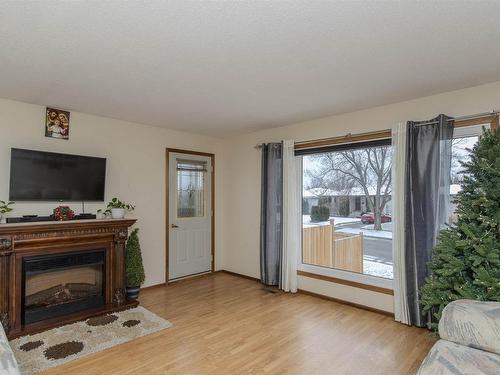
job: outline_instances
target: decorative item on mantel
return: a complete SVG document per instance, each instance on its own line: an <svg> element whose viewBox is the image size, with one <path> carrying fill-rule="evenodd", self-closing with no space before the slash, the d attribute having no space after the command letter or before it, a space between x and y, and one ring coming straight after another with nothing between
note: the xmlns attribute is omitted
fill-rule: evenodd
<svg viewBox="0 0 500 375"><path fill-rule="evenodd" d="M64 221L71 220L75 217L74 211L69 208L69 206L59 206L53 210L53 215L55 220L58 221Z"/></svg>
<svg viewBox="0 0 500 375"><path fill-rule="evenodd" d="M14 211L12 207L9 207L15 203L11 201L7 201L0 200L0 225L3 221L3 218L4 214Z"/></svg>
<svg viewBox="0 0 500 375"><path fill-rule="evenodd" d="M136 208L131 204L125 203L115 197L108 203L107 207L104 211L100 209L97 212L98 215L102 215L106 216L111 215L111 218L116 219L123 219L127 211L130 212Z"/></svg>
<svg viewBox="0 0 500 375"><path fill-rule="evenodd" d="M135 228L131 233L127 241L125 251L125 262L126 284L126 290L128 299L135 300L139 297L140 287L145 281L145 275L138 233L139 229Z"/></svg>

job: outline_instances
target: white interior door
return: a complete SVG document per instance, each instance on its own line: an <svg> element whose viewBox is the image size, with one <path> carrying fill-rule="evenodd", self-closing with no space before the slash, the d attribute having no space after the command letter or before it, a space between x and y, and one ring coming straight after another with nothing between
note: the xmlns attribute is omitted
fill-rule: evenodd
<svg viewBox="0 0 500 375"><path fill-rule="evenodd" d="M211 239L211 218L212 214L211 199L211 175L212 166L210 157L178 153L169 153L169 221L167 230L169 230L169 280L200 273L210 271L212 262Z"/></svg>

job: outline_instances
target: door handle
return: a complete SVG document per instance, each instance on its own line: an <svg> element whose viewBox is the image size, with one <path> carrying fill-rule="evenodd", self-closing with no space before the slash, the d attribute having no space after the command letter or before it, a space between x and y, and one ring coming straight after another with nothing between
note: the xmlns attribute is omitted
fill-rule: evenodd
<svg viewBox="0 0 500 375"><path fill-rule="evenodd" d="M179 226L175 224L171 224L171 228L179 228Z"/></svg>

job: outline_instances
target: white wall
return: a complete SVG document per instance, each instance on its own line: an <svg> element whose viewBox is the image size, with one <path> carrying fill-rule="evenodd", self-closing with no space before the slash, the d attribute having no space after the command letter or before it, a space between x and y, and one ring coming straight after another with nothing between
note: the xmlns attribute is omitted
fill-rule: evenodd
<svg viewBox="0 0 500 375"><path fill-rule="evenodd" d="M298 287L299 289L322 295L333 297L342 300L351 302L360 305L366 305L372 308L384 311L393 312L393 296L364 289L356 288L341 284L324 281L300 275L298 281Z"/></svg>
<svg viewBox="0 0 500 375"><path fill-rule="evenodd" d="M165 276L165 149L168 147L216 153L216 212L222 212L222 170L217 167L222 154L219 140L213 138L132 123L75 112L71 111L70 137L68 141L48 138L44 137L44 125L45 107L7 100L0 99L0 199L4 200L8 199L10 160L10 148L13 147L103 157L107 158L106 201L115 196L135 204L137 209L130 216L138 219L136 226L140 228L140 236L146 274L145 286L152 285L164 282ZM19 203L14 206L15 210L10 216L29 214L49 215L58 203ZM222 237L221 214L216 219L216 268L221 264L222 251L220 238ZM94 212L104 204L86 204L86 212ZM81 203L68 203L76 213L81 212Z"/></svg>
<svg viewBox="0 0 500 375"><path fill-rule="evenodd" d="M224 178L223 187L225 194L224 198L226 203L223 213L224 241L224 269L259 278L259 231L260 209L260 152L253 147L258 143L278 141L289 139L300 141L346 135L348 132L355 133L386 129L401 121L429 119L441 113L453 116L458 116L478 113L500 108L500 82L394 104L300 123L278 128L260 131L226 140L224 151ZM351 290L352 298L346 293L337 291L322 280L305 280L301 276L300 283L301 288L339 298L345 298L357 303L361 303L355 295L361 293L359 289ZM364 303L372 307L392 311L392 301L377 293L365 294Z"/></svg>

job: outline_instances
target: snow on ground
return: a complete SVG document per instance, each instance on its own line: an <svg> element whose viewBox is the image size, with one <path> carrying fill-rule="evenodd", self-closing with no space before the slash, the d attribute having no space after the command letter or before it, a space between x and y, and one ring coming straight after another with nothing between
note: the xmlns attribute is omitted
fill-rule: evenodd
<svg viewBox="0 0 500 375"><path fill-rule="evenodd" d="M382 223L382 230L387 231L391 231L392 233L392 222L387 222L389 223ZM362 227L363 229L370 230L374 230L374 224L370 224Z"/></svg>
<svg viewBox="0 0 500 375"><path fill-rule="evenodd" d="M341 224L352 223L360 223L361 219L360 218L352 217L336 217L332 216L331 218L330 216L330 220L334 220L335 225ZM303 215L303 224L314 225L329 225L329 221L321 222L316 222L312 223L310 219L310 215Z"/></svg>
<svg viewBox="0 0 500 375"><path fill-rule="evenodd" d="M356 234L363 233L363 236L370 237L389 239L392 239L392 233L391 231L381 230L383 231L378 231L371 229L365 229L365 227L359 228L355 228L343 227L341 228L336 229L336 231L341 233L345 233ZM373 228L373 225L367 225L370 226Z"/></svg>
<svg viewBox="0 0 500 375"><path fill-rule="evenodd" d="M393 264L386 264L368 260L365 258L363 261L363 273L374 276L386 278L393 279Z"/></svg>
<svg viewBox="0 0 500 375"><path fill-rule="evenodd" d="M392 239L392 223L383 223L382 225L383 231L378 231L374 230L374 225L365 225L360 228L358 227L349 227L348 224L358 224L361 222L361 218L351 217L330 217L330 220L334 219L334 223L336 227L335 230L339 232L344 233L356 234L363 233L364 236L371 237L388 239ZM316 222L312 223L310 219L310 215L303 215L303 226L314 226L329 225L330 223L329 221L321 222ZM337 227L338 224L341 227Z"/></svg>

